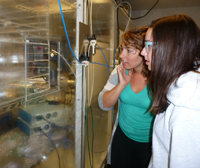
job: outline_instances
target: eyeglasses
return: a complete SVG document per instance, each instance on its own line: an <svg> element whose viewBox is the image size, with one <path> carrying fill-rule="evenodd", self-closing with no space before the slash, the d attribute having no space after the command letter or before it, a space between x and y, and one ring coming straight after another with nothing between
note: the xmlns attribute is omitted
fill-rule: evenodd
<svg viewBox="0 0 200 168"><path fill-rule="evenodd" d="M153 45L153 42L144 42L145 44L145 46L148 54L149 51L149 46Z"/></svg>

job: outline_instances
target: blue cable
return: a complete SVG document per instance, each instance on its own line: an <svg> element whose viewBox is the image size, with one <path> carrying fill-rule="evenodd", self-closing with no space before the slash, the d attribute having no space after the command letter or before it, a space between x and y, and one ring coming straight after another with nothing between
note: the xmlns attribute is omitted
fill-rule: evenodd
<svg viewBox="0 0 200 168"><path fill-rule="evenodd" d="M95 62L91 62L89 63L97 64L111 68L113 68L113 67L103 64Z"/></svg>
<svg viewBox="0 0 200 168"><path fill-rule="evenodd" d="M63 24L65 31L65 32L67 39L71 52L76 60L80 63L82 64L83 63L79 61L76 57L71 47L71 46L68 35L65 23L63 14L60 0L58 0L59 6L60 7L60 11L62 19Z"/></svg>
<svg viewBox="0 0 200 168"><path fill-rule="evenodd" d="M104 54L101 48L97 43L96 45L98 46L102 53L106 62L106 63L108 70L109 76L110 74L110 72L109 68L108 63Z"/></svg>

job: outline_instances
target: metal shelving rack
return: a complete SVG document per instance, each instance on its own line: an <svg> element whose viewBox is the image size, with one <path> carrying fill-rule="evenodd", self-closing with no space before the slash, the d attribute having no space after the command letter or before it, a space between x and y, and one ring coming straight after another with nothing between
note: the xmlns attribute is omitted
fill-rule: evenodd
<svg viewBox="0 0 200 168"><path fill-rule="evenodd" d="M25 101L29 100L28 99L28 96L31 95L43 92L50 89L50 60L49 55L50 45L49 41L44 41L44 43L39 42L30 42L29 40L25 39ZM30 82L31 84L37 86L37 87L30 89L27 86ZM35 51L33 52L29 52L31 49ZM34 66L31 65L33 64Z"/></svg>

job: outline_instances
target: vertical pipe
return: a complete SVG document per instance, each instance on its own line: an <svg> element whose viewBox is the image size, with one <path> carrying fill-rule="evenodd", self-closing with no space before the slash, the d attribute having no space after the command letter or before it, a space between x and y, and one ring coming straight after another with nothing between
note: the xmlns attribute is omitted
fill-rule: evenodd
<svg viewBox="0 0 200 168"><path fill-rule="evenodd" d="M85 114L86 106L86 68L87 67L83 66L83 76L82 74L83 78L83 93L82 97L84 98L82 98L83 102L82 100L83 105L81 106L83 106L82 121L82 144L81 142L82 146L82 168L85 168L85 128L86 112ZM83 12L84 10L83 16L84 14L83 22L84 24L88 24L88 11L87 13L88 7L87 8L88 2L88 0L84 0L84 5Z"/></svg>
<svg viewBox="0 0 200 168"><path fill-rule="evenodd" d="M83 20L84 25L85 24L88 24L88 14L87 10L88 10L87 6L88 4L88 0L84 0L84 5L83 12L84 10L83 17L84 15Z"/></svg>
<svg viewBox="0 0 200 168"><path fill-rule="evenodd" d="M82 159L81 154L82 154L81 150L82 148L81 144L82 140L82 102L82 65L80 64L76 61L74 61L74 64L76 68L76 84L75 103L75 168L81 168L82 163ZM83 0L77 0L76 23L76 41L75 54L79 60L79 36L80 32L79 27L80 22L84 23L83 22Z"/></svg>
<svg viewBox="0 0 200 168"><path fill-rule="evenodd" d="M82 95L83 99L82 97L83 102L82 100L83 106L82 121L82 168L86 167L85 166L85 126L86 114L85 110L86 112L86 68L87 67L83 66L83 97Z"/></svg>
<svg viewBox="0 0 200 168"><path fill-rule="evenodd" d="M60 90L60 42L56 43L58 44L58 54L59 52L58 57L58 64L57 75L58 73L57 77L57 81L58 85L57 83L58 90Z"/></svg>
<svg viewBox="0 0 200 168"><path fill-rule="evenodd" d="M48 78L49 88L48 89L52 88L51 87L50 78L50 41L49 40L47 41L48 47L48 55L47 53L48 57Z"/></svg>
<svg viewBox="0 0 200 168"><path fill-rule="evenodd" d="M24 57L25 61L25 82L24 80L25 84L25 102L27 102L27 71L28 73L27 66L27 39L25 36L25 54L24 55L25 59Z"/></svg>

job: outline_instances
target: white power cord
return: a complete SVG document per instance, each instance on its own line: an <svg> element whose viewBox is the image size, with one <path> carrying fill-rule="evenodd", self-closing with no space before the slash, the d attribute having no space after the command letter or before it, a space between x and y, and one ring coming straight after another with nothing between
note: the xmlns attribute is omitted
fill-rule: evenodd
<svg viewBox="0 0 200 168"><path fill-rule="evenodd" d="M51 51L55 52L50 54L53 54L50 56L54 56L54 54L55 53L59 54L67 64L69 67L71 71L74 75L76 78L76 76L73 70L68 62L65 58L65 57L61 55L61 54L56 51L52 49L51 50Z"/></svg>
<svg viewBox="0 0 200 168"><path fill-rule="evenodd" d="M120 3L116 6L116 10L119 6L123 6L120 4L128 4L130 9L128 21L125 29L124 31L125 33L127 29L131 18L132 12L132 8L129 2L125 1L124 1Z"/></svg>

